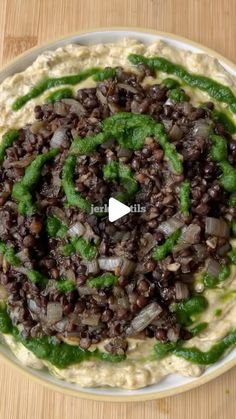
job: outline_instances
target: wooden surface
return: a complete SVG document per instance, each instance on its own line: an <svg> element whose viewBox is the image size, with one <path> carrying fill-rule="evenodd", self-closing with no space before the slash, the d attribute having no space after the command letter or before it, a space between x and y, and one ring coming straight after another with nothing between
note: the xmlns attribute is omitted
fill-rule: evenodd
<svg viewBox="0 0 236 419"><path fill-rule="evenodd" d="M28 48L46 41L83 29L110 26L138 26L176 33L202 43L214 49L230 59L236 62L236 0L231 0L0 0L0 64L4 63ZM49 390L27 378L10 367L3 364L0 367L0 419L118 419L206 419L235 419L236 389L235 368L214 381L195 390L173 397L159 401L121 404L84 401Z"/></svg>

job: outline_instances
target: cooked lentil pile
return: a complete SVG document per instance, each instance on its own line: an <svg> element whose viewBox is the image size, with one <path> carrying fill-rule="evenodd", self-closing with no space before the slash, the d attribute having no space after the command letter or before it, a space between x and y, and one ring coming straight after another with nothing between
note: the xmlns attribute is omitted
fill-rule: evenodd
<svg viewBox="0 0 236 419"><path fill-rule="evenodd" d="M54 336L60 341L71 339L83 349L108 338L105 349L112 354L124 355L127 348L127 338L134 336L153 338L163 342L191 339L191 314L205 309L207 302L194 291L194 274L203 271L202 287L212 287L229 274L230 230L236 214L236 176L233 167L236 162L236 144L224 123L218 119L212 101L197 107L192 105L189 97L174 79L166 79L162 83L144 87L142 82L146 76L154 77L153 70L140 64L138 73L129 73L117 67L114 77L98 82L96 88L78 90L75 98L67 88L48 99L48 103L35 107L35 120L18 131L7 134L14 137L4 149L0 171L1 186L0 201L0 246L1 268L0 281L6 292L7 309L13 323L20 331L23 338L31 337ZM108 214L90 212L91 205L104 206L112 196L129 205L139 205L143 212L132 212L113 223L108 221ZM188 310L187 301L198 306Z"/></svg>

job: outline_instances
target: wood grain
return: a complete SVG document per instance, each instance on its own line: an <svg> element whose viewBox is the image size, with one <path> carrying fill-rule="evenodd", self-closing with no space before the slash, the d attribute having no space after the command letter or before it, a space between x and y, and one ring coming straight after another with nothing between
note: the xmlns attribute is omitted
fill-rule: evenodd
<svg viewBox="0 0 236 419"><path fill-rule="evenodd" d="M86 0L0 0L0 64L3 64L23 51L33 46L75 31L97 27L114 26L139 26L176 33L202 43L216 50L236 63L236 50L235 46L236 34L236 0ZM3 363L0 366L0 419L100 419L104 418L109 419L197 419L201 418L212 419L233 419L235 415L236 382L234 369L212 382L197 389L178 396L151 402L129 403L105 403L80 400L74 397L66 396L37 384Z"/></svg>

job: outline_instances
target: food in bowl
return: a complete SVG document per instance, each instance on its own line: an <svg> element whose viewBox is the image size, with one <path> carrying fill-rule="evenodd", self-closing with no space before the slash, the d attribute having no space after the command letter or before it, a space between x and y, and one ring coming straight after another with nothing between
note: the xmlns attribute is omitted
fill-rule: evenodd
<svg viewBox="0 0 236 419"><path fill-rule="evenodd" d="M187 376L199 376L210 365L218 361L236 343L235 290L235 274L236 254L234 247L236 203L235 81L216 60L209 56L176 49L160 41L148 46L133 40L125 40L116 44L89 46L71 45L44 53L25 71L8 78L0 86L1 100L0 107L1 129L0 160L1 164L0 223L1 300L0 327L3 342L8 345L22 364L34 368L46 368L57 377L87 387L108 386L132 389L144 387L157 382L172 372ZM130 213L113 222L108 221L108 204L111 197L130 207Z"/></svg>

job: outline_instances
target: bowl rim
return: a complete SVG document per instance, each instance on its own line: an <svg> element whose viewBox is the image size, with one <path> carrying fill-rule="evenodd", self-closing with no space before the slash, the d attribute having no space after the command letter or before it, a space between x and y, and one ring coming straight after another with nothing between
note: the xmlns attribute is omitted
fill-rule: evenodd
<svg viewBox="0 0 236 419"><path fill-rule="evenodd" d="M75 389L67 388L62 385L50 382L34 374L33 369L28 369L12 360L7 356L0 352L0 360L12 367L18 372L22 372L25 376L33 379L36 383L41 384L47 388L70 396L94 401L127 402L155 400L180 394L186 391L195 389L200 386L207 383L225 373L236 365L236 357L226 362L215 370L205 375L198 377L191 382L168 390L154 391L147 394L143 394L140 388L140 394L130 395L108 395L96 394L85 392ZM140 27L132 26L114 26L110 27L98 27L85 30L76 31L64 36L51 39L44 43L35 46L27 50L0 67L0 74L7 71L20 61L40 49L44 50L49 49L56 43L62 41L69 41L73 37L92 34L99 32L133 32L139 34L155 35L161 37L181 42L185 44L198 49L202 52L215 58L236 72L236 65L229 59L214 50L199 43L182 36L173 33Z"/></svg>

